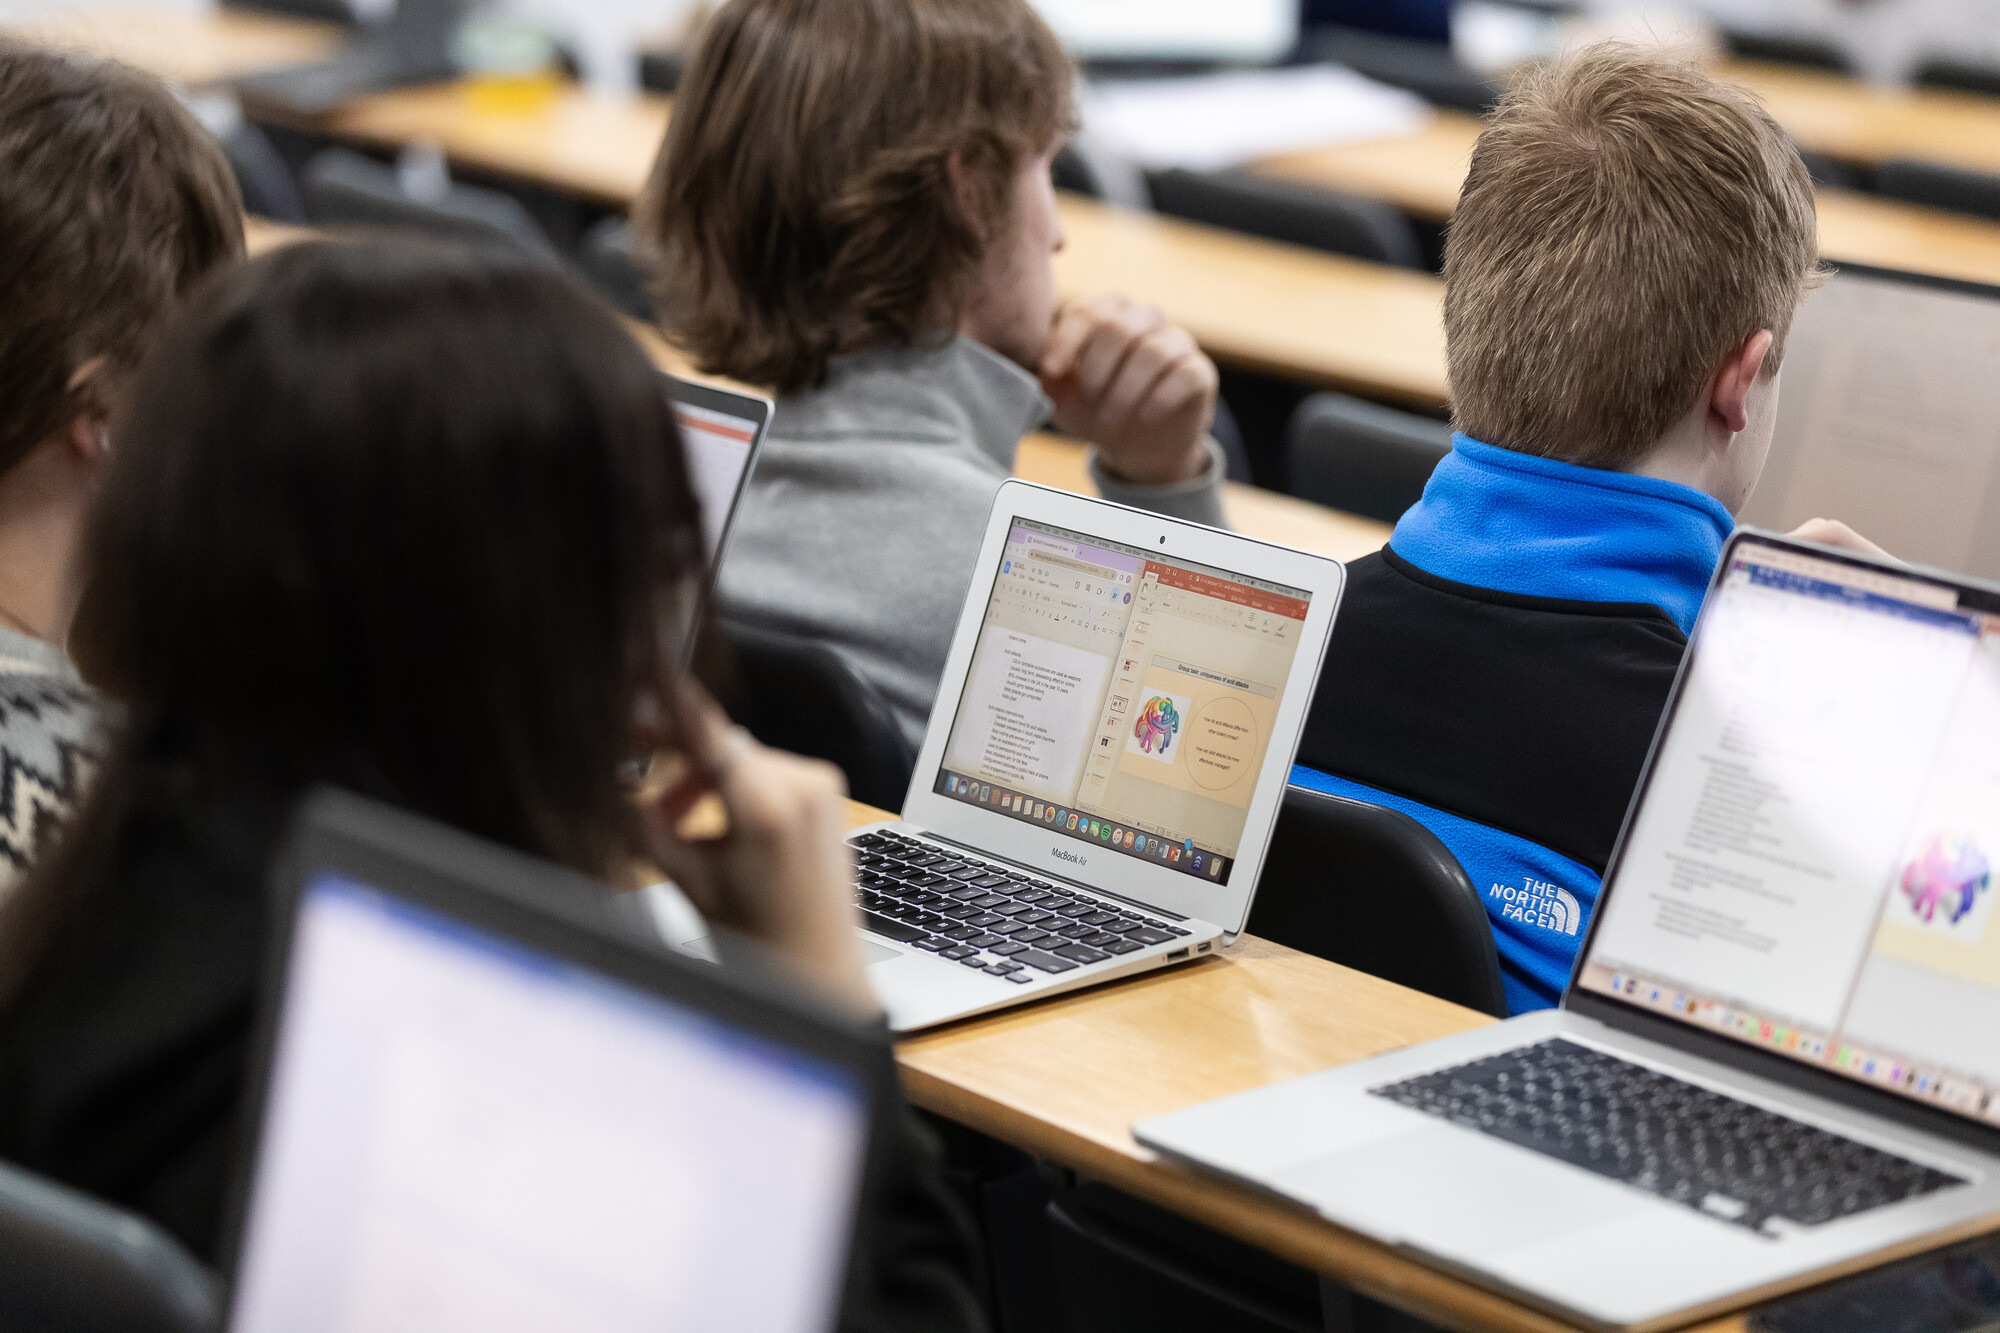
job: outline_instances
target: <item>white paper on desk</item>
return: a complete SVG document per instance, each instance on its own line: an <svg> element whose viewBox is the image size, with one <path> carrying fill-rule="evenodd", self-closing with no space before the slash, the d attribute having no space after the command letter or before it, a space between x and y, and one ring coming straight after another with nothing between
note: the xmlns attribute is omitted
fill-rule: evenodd
<svg viewBox="0 0 2000 1333"><path fill-rule="evenodd" d="M1432 111L1417 95L1372 81L1343 67L1325 65L1097 85L1087 90L1083 99L1084 131L1108 148L1147 168L1221 169L1261 156L1361 139L1413 133L1428 123Z"/></svg>

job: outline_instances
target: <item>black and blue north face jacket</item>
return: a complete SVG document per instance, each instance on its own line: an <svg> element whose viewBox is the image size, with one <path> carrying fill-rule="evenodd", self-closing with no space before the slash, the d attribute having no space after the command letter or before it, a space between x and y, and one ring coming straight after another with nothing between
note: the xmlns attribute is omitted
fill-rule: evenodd
<svg viewBox="0 0 2000 1333"><path fill-rule="evenodd" d="M1428 827L1451 849L1479 888L1496 936L1510 1008L1516 1013L1553 1005L1561 994L1598 895L1600 882L1717 558L1735 522L1718 500L1685 485L1549 460L1490 446L1461 435L1382 551L1352 564L1292 782L1400 809Z"/></svg>

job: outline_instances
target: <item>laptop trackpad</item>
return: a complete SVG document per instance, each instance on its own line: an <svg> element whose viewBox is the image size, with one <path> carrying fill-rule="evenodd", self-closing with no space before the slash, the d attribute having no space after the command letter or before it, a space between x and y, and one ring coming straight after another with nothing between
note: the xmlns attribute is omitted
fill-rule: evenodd
<svg viewBox="0 0 2000 1333"><path fill-rule="evenodd" d="M900 952L869 940L864 937L861 941L864 967L902 956Z"/></svg>
<svg viewBox="0 0 2000 1333"><path fill-rule="evenodd" d="M1303 1162L1282 1172L1288 1193L1308 1201L1334 1219L1349 1222L1384 1239L1410 1242L1440 1253L1503 1253L1519 1245L1540 1245L1565 1232L1587 1230L1647 1205L1618 1186L1473 1132L1441 1127L1411 1132Z"/></svg>

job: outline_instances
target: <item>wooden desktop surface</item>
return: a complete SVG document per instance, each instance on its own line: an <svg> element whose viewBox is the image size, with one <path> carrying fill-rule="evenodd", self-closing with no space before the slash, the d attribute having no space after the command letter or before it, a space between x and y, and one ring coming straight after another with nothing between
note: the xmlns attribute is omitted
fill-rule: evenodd
<svg viewBox="0 0 2000 1333"><path fill-rule="evenodd" d="M1486 1016L1246 934L1212 958L906 1037L897 1047L905 1088L913 1103L1208 1225L1448 1327L1470 1330L1558 1331L1572 1326L1428 1266L1274 1198L1209 1175L1169 1165L1131 1138L1130 1125L1142 1119L1493 1022ZM851 827L891 817L850 801ZM1742 1333L1740 1317L1704 1324L1699 1333Z"/></svg>
<svg viewBox="0 0 2000 1333"><path fill-rule="evenodd" d="M1453 211L1481 120L1463 113L1440 112L1420 131L1267 158L1253 167L1263 174L1384 200L1415 216L1442 221ZM1846 190L1820 189L1816 195L1822 253L1830 260L1916 271L1979 282L2000 283L2000 223L1946 211L1922 208Z"/></svg>
<svg viewBox="0 0 2000 1333"><path fill-rule="evenodd" d="M166 80L197 88L275 68L326 59L345 39L338 26L293 18L231 10L196 15L142 4L94 9L66 9L0 25L11 36L46 45L86 51L147 70Z"/></svg>
<svg viewBox="0 0 2000 1333"><path fill-rule="evenodd" d="M1766 62L1728 61L1718 71L1755 91L1776 120L1807 150L1869 166L1891 158L1908 157L1980 171L2000 173L2000 100L1985 94L1939 89L1884 89L1829 71Z"/></svg>

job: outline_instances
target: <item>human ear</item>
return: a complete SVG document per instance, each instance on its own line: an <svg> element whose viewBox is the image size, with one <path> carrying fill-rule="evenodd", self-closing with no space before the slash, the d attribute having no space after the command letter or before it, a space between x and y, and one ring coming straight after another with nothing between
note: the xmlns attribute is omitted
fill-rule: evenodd
<svg viewBox="0 0 2000 1333"><path fill-rule="evenodd" d="M1731 434L1741 433L1749 425L1748 400L1753 387L1761 374L1775 340L1771 330L1762 330L1754 334L1730 353L1715 373L1710 390L1710 409Z"/></svg>
<svg viewBox="0 0 2000 1333"><path fill-rule="evenodd" d="M979 191L966 164L962 149L953 149L947 156L945 166L952 190L955 204L962 219L982 244L989 240Z"/></svg>

